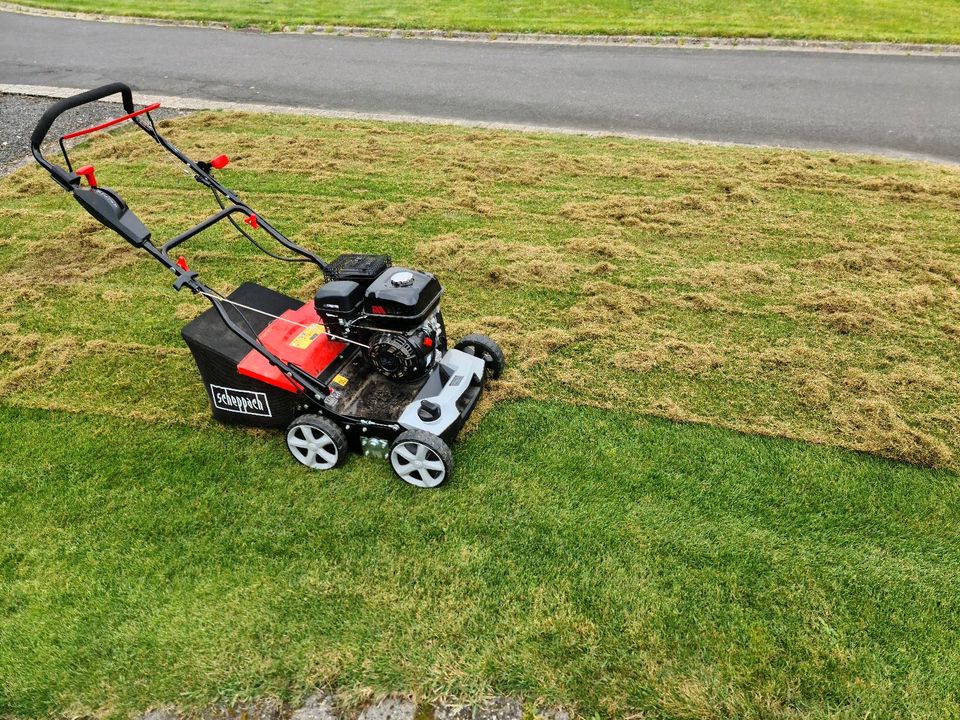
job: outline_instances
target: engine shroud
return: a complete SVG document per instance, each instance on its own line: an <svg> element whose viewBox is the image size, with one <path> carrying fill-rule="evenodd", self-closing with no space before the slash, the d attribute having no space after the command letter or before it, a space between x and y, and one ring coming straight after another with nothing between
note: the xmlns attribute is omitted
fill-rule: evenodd
<svg viewBox="0 0 960 720"><path fill-rule="evenodd" d="M367 359L383 376L400 381L415 380L430 371L445 348L446 341L442 320L438 308L443 289L433 274L401 267L390 267L388 258L385 263L383 256L351 256L342 263L343 255L334 262L338 271L327 275L335 278L319 288L315 296L315 309L326 324L330 333L368 346ZM373 268L380 271L375 277L366 276Z"/></svg>
<svg viewBox="0 0 960 720"><path fill-rule="evenodd" d="M349 322L358 318L361 313L364 295L364 289L359 283L349 280L334 280L323 285L316 291L314 302L316 312L323 319L328 331L335 335L343 336L349 332L348 327Z"/></svg>

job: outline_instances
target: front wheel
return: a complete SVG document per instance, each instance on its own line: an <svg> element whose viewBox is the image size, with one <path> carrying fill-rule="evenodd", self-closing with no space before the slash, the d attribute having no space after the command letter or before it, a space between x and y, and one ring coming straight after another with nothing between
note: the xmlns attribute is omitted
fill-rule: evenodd
<svg viewBox="0 0 960 720"><path fill-rule="evenodd" d="M348 444L345 433L336 423L325 417L314 414L305 414L295 419L288 428L286 436L288 449L297 461L312 469L328 470L338 466L344 462L347 456Z"/></svg>
<svg viewBox="0 0 960 720"><path fill-rule="evenodd" d="M409 430L400 434L392 444L390 454L391 466L399 478L409 484L422 488L432 488L438 486L448 479L453 469L453 459L451 450L441 438L434 434L419 430Z"/></svg>
<svg viewBox="0 0 960 720"><path fill-rule="evenodd" d="M505 356L499 345L490 337L480 334L471 334L466 336L456 344L455 349L462 351L480 358L484 361L488 377L494 380L498 379L502 374L505 364Z"/></svg>

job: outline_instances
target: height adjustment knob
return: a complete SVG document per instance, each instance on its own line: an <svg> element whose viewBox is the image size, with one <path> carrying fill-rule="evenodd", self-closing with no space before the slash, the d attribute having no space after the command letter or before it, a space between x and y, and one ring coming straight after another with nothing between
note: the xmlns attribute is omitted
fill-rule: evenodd
<svg viewBox="0 0 960 720"><path fill-rule="evenodd" d="M94 172L94 167L91 165L87 165L76 170L76 174L79 176L85 177L90 187L97 187L97 181Z"/></svg>

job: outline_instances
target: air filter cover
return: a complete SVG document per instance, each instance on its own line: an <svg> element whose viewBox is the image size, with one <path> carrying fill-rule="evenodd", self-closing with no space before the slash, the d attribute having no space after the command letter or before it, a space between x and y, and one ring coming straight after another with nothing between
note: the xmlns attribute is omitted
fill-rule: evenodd
<svg viewBox="0 0 960 720"><path fill-rule="evenodd" d="M361 285L365 286L378 277L391 266L391 260L389 256L383 255L359 254L342 254L330 263L325 273L328 280L354 281Z"/></svg>

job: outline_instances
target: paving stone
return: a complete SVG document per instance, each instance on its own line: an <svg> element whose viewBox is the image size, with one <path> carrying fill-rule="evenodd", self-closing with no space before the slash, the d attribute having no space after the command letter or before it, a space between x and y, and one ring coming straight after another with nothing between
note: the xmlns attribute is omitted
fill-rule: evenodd
<svg viewBox="0 0 960 720"><path fill-rule="evenodd" d="M279 720L282 708L276 700L267 699L232 705L222 705L211 708L202 714L203 720Z"/></svg>
<svg viewBox="0 0 960 720"><path fill-rule="evenodd" d="M500 696L487 701L480 706L474 716L475 720L522 720L524 714L522 704L514 698Z"/></svg>
<svg viewBox="0 0 960 720"><path fill-rule="evenodd" d="M524 712L522 703L516 699L504 696L497 696L479 705L460 704L454 701L447 701L439 703L434 706L434 720L522 720ZM558 718L555 720L569 720L569 718Z"/></svg>
<svg viewBox="0 0 960 720"><path fill-rule="evenodd" d="M520 701L512 697L498 696L479 704L464 704L452 700L439 702L431 706L418 707L412 700L400 697L390 697L368 706L361 711L357 720L458 720L524 720L524 707ZM210 707L201 714L202 720L311 720L342 720L343 715L338 711L335 694L319 690L305 699L302 705L291 712L275 700L263 700L233 705L221 705ZM571 720L572 714L563 708L540 707L536 711L534 717L538 720ZM149 711L141 716L137 720L183 720L175 710L168 707Z"/></svg>
<svg viewBox="0 0 960 720"><path fill-rule="evenodd" d="M308 697L300 708L295 710L292 714L290 720L338 720L339 715L336 709L334 694L319 692Z"/></svg>
<svg viewBox="0 0 960 720"><path fill-rule="evenodd" d="M433 709L434 720L473 720L475 709L473 706L460 704L452 701L445 701L434 704Z"/></svg>
<svg viewBox="0 0 960 720"><path fill-rule="evenodd" d="M360 714L359 720L413 720L416 713L417 707L413 701L405 698L388 698L365 708Z"/></svg>
<svg viewBox="0 0 960 720"><path fill-rule="evenodd" d="M563 708L538 708L535 715L538 720L571 720L571 713Z"/></svg>
<svg viewBox="0 0 960 720"><path fill-rule="evenodd" d="M442 700L433 704L433 720L473 720L474 707L471 705L465 705L454 700Z"/></svg>
<svg viewBox="0 0 960 720"><path fill-rule="evenodd" d="M163 708L161 709L156 709L148 711L141 716L139 720L178 720L178 715L174 710L169 708Z"/></svg>

